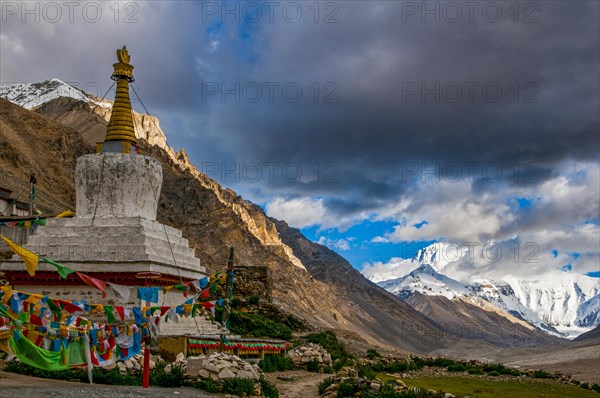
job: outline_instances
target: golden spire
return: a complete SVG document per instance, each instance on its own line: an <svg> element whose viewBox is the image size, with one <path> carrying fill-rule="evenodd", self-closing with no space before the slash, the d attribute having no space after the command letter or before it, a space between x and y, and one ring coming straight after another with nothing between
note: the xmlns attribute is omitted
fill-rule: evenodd
<svg viewBox="0 0 600 398"><path fill-rule="evenodd" d="M130 63L130 57L125 46L117 51L117 57L119 62L113 65L114 71L111 78L116 81L116 93L104 143L100 144L98 150L104 152L113 152L130 153L132 144L137 149L137 140L135 135L131 103L129 95L129 83L135 80L132 73L133 67Z"/></svg>

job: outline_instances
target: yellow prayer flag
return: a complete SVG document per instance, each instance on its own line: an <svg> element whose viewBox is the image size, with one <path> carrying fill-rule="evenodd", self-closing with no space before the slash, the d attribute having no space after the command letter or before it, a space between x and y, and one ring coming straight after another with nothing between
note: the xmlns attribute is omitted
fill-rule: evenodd
<svg viewBox="0 0 600 398"><path fill-rule="evenodd" d="M73 217L77 214L71 210L66 210L54 217L57 218L64 218Z"/></svg>
<svg viewBox="0 0 600 398"><path fill-rule="evenodd" d="M32 304L37 304L37 302L41 300L42 296L37 294L32 294L24 301L26 301Z"/></svg>
<svg viewBox="0 0 600 398"><path fill-rule="evenodd" d="M36 254L29 251L19 246L6 237L0 235L0 237L5 241L12 251L20 257L23 261L30 276L34 276L37 268L38 262L38 257Z"/></svg>

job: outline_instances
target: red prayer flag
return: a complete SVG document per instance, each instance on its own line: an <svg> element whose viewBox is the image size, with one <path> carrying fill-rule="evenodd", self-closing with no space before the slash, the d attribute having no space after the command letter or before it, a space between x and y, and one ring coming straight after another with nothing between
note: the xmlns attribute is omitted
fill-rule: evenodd
<svg viewBox="0 0 600 398"><path fill-rule="evenodd" d="M125 321L125 317L124 310L123 306L114 306L114 308L117 312L123 321Z"/></svg>
<svg viewBox="0 0 600 398"><path fill-rule="evenodd" d="M77 276L79 276L82 281L87 284L103 292L103 298L107 297L106 296L106 286L107 282L94 278L79 272L76 272Z"/></svg>
<svg viewBox="0 0 600 398"><path fill-rule="evenodd" d="M77 311L82 312L83 310L82 308L76 305L69 301L63 300L55 300L62 308L64 310L70 313L79 312Z"/></svg>
<svg viewBox="0 0 600 398"><path fill-rule="evenodd" d="M30 317L30 321L29 321L31 324L43 327L44 325L41 318L35 315L31 315Z"/></svg>

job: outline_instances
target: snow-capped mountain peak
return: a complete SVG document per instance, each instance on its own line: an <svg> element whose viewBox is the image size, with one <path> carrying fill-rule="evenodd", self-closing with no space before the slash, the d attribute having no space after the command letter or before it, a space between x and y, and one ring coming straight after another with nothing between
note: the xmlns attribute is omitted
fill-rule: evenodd
<svg viewBox="0 0 600 398"><path fill-rule="evenodd" d="M416 292L427 295L441 295L451 299L460 296L468 296L470 293L468 286L460 282L441 274L430 264L425 263L415 269L405 276L395 279L378 283L378 285L402 298L406 298Z"/></svg>
<svg viewBox="0 0 600 398"><path fill-rule="evenodd" d="M460 260L466 253L467 247L461 248L456 245L443 242L437 242L420 250L413 257L407 259L395 258L388 264L384 265L368 265L364 267L363 272L366 278L375 283L399 278L416 269L423 264L428 264L439 273L450 263Z"/></svg>
<svg viewBox="0 0 600 398"><path fill-rule="evenodd" d="M81 90L66 83L56 78L41 82L31 83L8 84L0 86L0 97L8 100L27 109L34 109L47 102L60 97L67 97L104 107L110 108L112 104L110 101L102 101Z"/></svg>
<svg viewBox="0 0 600 398"><path fill-rule="evenodd" d="M574 337L600 324L600 279L580 274L556 270L551 270L534 278L523 279L515 276L506 275L501 280L459 281L441 273L450 258L457 258L456 253L444 256L443 252L448 249L447 245L437 243L419 251L412 259L404 260L392 270L396 275L388 280L380 278L390 273L371 274L369 278L385 289L405 300L416 292L431 296L443 296L449 299L460 298L481 298L497 308L552 334ZM403 276L397 275L403 267L405 271Z"/></svg>

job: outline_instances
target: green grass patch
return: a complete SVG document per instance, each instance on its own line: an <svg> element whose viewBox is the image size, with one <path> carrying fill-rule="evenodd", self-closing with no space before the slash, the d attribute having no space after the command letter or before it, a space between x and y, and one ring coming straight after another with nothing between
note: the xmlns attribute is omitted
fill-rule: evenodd
<svg viewBox="0 0 600 398"><path fill-rule="evenodd" d="M267 337L288 340L292 339L292 331L290 327L283 323L269 319L259 314L249 313L244 313L236 311L231 312L229 322L230 329L232 333L244 336L263 337Z"/></svg>
<svg viewBox="0 0 600 398"><path fill-rule="evenodd" d="M279 398L279 393L278 389L275 384L269 381L263 377L261 377L259 381L261 388L262 393L265 397L266 398Z"/></svg>
<svg viewBox="0 0 600 398"><path fill-rule="evenodd" d="M26 364L14 361L7 364L4 369L5 371L30 376L44 378L61 380L78 381L84 383L89 383L87 371L80 369L70 369L58 371L49 371L33 367ZM108 370L100 368L94 368L92 374L93 382L97 384L118 385L142 385L142 376L140 372L129 374L121 374L117 368Z"/></svg>
<svg viewBox="0 0 600 398"><path fill-rule="evenodd" d="M373 380L376 378L377 374L373 369L371 366L365 365L359 367L358 372L359 377L362 377L368 380Z"/></svg>
<svg viewBox="0 0 600 398"><path fill-rule="evenodd" d="M264 358L259 362L259 366L263 372L269 373L277 371L282 371L289 370L293 369L293 364L291 360L287 356L283 355L273 354L265 354Z"/></svg>
<svg viewBox="0 0 600 398"><path fill-rule="evenodd" d="M150 384L152 385L164 387L180 387L184 385L185 372L183 370L180 364L172 365L170 373L165 371L166 364L164 362L156 365L156 366L150 374Z"/></svg>
<svg viewBox="0 0 600 398"><path fill-rule="evenodd" d="M223 389L225 393L233 394L235 395L242 396L242 394L246 394L247 396L251 396L254 391L254 383L251 379L237 378L230 379L225 379L223 385Z"/></svg>
<svg viewBox="0 0 600 398"><path fill-rule="evenodd" d="M366 355L367 358L372 360L373 359L382 357L382 356L377 350L373 349L368 349Z"/></svg>
<svg viewBox="0 0 600 398"><path fill-rule="evenodd" d="M214 393L221 392L222 388L218 383L210 379L201 379L198 383L197 387L200 389L209 393Z"/></svg>
<svg viewBox="0 0 600 398"><path fill-rule="evenodd" d="M305 364L306 366L306 370L310 372L320 372L321 367L319 361L315 359L313 359Z"/></svg>
<svg viewBox="0 0 600 398"><path fill-rule="evenodd" d="M356 380L352 379L346 379L348 380L343 380L339 385L337 395L339 398L346 397L352 397L357 393L359 389Z"/></svg>
<svg viewBox="0 0 600 398"><path fill-rule="evenodd" d="M546 380L526 378L521 380L505 380L507 381L485 379L465 376L441 376L437 377L426 377L406 379L403 381L410 387L418 387L426 389L442 390L449 393L460 396L468 395L474 398L493 398L500 397L523 398L537 398L542 396L546 398L598 398L598 394L590 390L585 390L578 386L568 385L555 380Z"/></svg>
<svg viewBox="0 0 600 398"><path fill-rule="evenodd" d="M381 388L379 395L373 396L373 398L444 398L445 393L440 391L441 392L431 393L424 389L411 390L407 390L400 392L395 392L392 387L393 386L385 385Z"/></svg>
<svg viewBox="0 0 600 398"><path fill-rule="evenodd" d="M380 372L376 374L376 378L377 378L383 382L383 383L387 383L391 381L396 380L399 378L397 377L391 376L387 373L383 372Z"/></svg>
<svg viewBox="0 0 600 398"><path fill-rule="evenodd" d="M334 379L331 377L325 379L318 385L318 389L319 395L322 395L328 387L334 384Z"/></svg>

